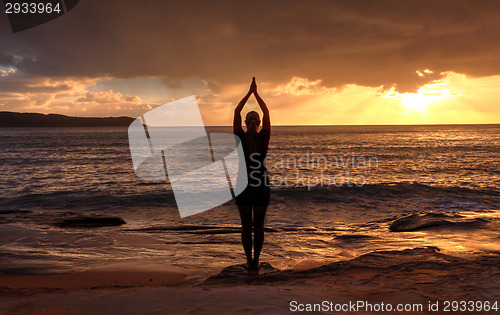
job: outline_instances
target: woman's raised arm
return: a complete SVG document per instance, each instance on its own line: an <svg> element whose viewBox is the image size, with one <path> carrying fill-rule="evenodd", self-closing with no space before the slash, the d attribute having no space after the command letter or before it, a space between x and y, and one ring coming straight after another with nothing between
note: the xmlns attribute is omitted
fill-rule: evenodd
<svg viewBox="0 0 500 315"><path fill-rule="evenodd" d="M254 93L254 94L261 109L263 113L262 125L262 129L270 132L271 125L270 120L269 110L268 110L267 106L263 100L258 93L256 87Z"/></svg>
<svg viewBox="0 0 500 315"><path fill-rule="evenodd" d="M234 113L233 126L233 133L237 134L235 133L242 131L241 118L241 112L248 99L254 91L255 79L254 77L253 80L249 90L247 93L239 103L235 109Z"/></svg>

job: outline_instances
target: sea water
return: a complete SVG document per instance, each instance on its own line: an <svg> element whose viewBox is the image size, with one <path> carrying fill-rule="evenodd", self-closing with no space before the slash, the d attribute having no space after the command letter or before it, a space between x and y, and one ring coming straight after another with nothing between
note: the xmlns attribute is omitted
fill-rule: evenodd
<svg viewBox="0 0 500 315"><path fill-rule="evenodd" d="M281 269L320 264L349 259L368 252L434 246L449 254L461 256L496 255L500 254L500 125L438 125L434 126L277 126L272 128L267 162L272 194L266 218L266 237L261 259ZM110 127L106 128L0 128L0 269L5 272L30 273L63 272L116 262L140 263L146 261L208 272L245 261L240 241L239 216L233 201L197 215L181 219L168 181L144 181L135 175L128 147L127 128ZM97 215L119 216L128 223L118 226L86 228L64 227L58 224L68 218ZM207 127L208 132L231 132L231 127Z"/></svg>

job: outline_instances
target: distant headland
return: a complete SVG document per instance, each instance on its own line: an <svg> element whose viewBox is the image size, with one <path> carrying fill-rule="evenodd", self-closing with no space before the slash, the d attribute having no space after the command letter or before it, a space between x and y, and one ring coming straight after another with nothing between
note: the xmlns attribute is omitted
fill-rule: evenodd
<svg viewBox="0 0 500 315"><path fill-rule="evenodd" d="M57 114L24 113L0 111L0 127L96 127L129 126L134 119L126 116L116 117L75 117Z"/></svg>

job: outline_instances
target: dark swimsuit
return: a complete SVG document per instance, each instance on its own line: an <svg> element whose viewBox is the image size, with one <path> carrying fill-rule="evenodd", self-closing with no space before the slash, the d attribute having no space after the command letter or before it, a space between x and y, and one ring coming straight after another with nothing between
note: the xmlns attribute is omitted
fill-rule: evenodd
<svg viewBox="0 0 500 315"><path fill-rule="evenodd" d="M239 206L248 206L267 207L270 200L270 190L267 173L267 170L264 163L267 153L270 136L270 131L262 129L258 134L248 134L241 130L235 134L241 139L247 168L248 185L243 192L236 197L236 204ZM251 138L255 136L255 140Z"/></svg>

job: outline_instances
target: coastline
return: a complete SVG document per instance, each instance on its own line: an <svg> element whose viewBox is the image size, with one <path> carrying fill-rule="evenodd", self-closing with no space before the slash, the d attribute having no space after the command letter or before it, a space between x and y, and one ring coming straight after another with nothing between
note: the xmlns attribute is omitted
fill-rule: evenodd
<svg viewBox="0 0 500 315"><path fill-rule="evenodd" d="M248 272L240 265L230 266L202 281L194 280L186 270L158 265L148 265L132 268L116 264L92 270L68 274L34 275L29 276L1 274L0 314L36 313L89 314L97 311L109 314L156 313L166 312L180 314L199 313L206 314L223 310L227 313L282 313L290 310L290 301L301 303L320 303L324 301L335 301L339 303L362 300L372 303L420 303L426 307L429 301L495 301L500 294L500 255L485 256L468 259L441 254L435 246L394 251L372 252L347 261L342 261L318 267L298 270L278 270L267 264L258 274Z"/></svg>

